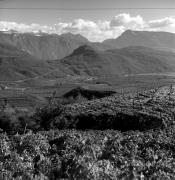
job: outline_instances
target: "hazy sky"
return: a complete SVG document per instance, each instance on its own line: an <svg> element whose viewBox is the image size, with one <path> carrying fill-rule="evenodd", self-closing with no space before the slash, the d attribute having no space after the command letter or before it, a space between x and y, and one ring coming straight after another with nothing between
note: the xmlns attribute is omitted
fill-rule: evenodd
<svg viewBox="0 0 175 180"><path fill-rule="evenodd" d="M24 31L38 31L40 28L42 31L51 32L49 33L55 32L59 34L69 32L75 33L79 33L94 41L101 41L107 38L112 38L116 37L120 34L126 29L141 30L159 30L166 31L175 32L175 9L145 9L147 10L139 9L103 9L106 8L175 8L175 0L106 0L0 0L0 8L64 8L64 10L59 10L47 9L43 10L23 9L0 9L0 30L4 30L13 29ZM76 8L76 10L70 10L70 8ZM99 8L95 10L88 10L94 8Z"/></svg>

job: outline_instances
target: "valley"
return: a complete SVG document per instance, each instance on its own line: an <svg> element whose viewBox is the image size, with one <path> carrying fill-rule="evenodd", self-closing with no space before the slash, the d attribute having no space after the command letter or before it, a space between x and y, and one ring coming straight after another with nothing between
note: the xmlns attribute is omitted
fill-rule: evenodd
<svg viewBox="0 0 175 180"><path fill-rule="evenodd" d="M62 99L62 96L73 89L79 87L83 87L94 90L112 90L119 94L128 93L128 92L132 93L159 87L164 86L170 86L171 84L175 84L175 73L167 73L159 74L147 74L124 76L120 77L112 76L105 77L77 76L70 76L59 78L52 79L50 78L43 78L43 76L36 77L22 80L10 81L1 81L0 99L2 102L5 98L10 105L20 109L20 108L25 107L25 110L34 111L35 108L43 105L48 102L49 97L52 97L53 92L57 92L54 98L58 99Z"/></svg>
<svg viewBox="0 0 175 180"><path fill-rule="evenodd" d="M40 32L36 33L21 33L13 31L0 32L0 179L47 179L86 179L106 179L175 179L174 162L175 142L174 138L175 134L175 39L174 33L158 32L136 31L127 30L116 39L109 39L102 42L91 42L79 34L49 34Z"/></svg>
<svg viewBox="0 0 175 180"><path fill-rule="evenodd" d="M0 0L0 180L175 180L175 0L106 0Z"/></svg>

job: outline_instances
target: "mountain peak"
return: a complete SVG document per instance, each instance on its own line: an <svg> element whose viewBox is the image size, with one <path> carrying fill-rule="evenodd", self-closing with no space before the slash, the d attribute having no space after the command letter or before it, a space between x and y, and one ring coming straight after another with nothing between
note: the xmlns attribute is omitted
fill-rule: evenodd
<svg viewBox="0 0 175 180"><path fill-rule="evenodd" d="M134 32L134 31L130 29L126 29L128 30L124 31L124 33L130 33Z"/></svg>
<svg viewBox="0 0 175 180"><path fill-rule="evenodd" d="M96 52L91 46L84 44L86 45L83 45L74 50L72 54L69 56L82 55L80 54L87 55L95 55L96 53Z"/></svg>
<svg viewBox="0 0 175 180"><path fill-rule="evenodd" d="M170 51L175 49L175 34L166 32L148 31L139 31L127 30L121 34L118 38L114 39L110 39L103 42L106 45L112 46L114 49L117 48L121 48L129 46L143 46L153 48L159 48L163 49L170 50Z"/></svg>
<svg viewBox="0 0 175 180"><path fill-rule="evenodd" d="M88 39L87 39L83 36L80 34L74 34L69 32L67 33L62 34L59 36L66 38L72 39L76 39L80 41L85 43L89 42Z"/></svg>
<svg viewBox="0 0 175 180"><path fill-rule="evenodd" d="M129 29L125 31L120 35L123 36L136 35L137 32L140 32L138 31L134 31Z"/></svg>

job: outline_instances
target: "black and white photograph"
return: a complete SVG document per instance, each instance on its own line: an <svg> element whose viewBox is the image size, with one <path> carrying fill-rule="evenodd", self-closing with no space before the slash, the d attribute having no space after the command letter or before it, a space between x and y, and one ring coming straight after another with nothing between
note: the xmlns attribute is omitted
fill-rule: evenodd
<svg viewBox="0 0 175 180"><path fill-rule="evenodd" d="M0 0L0 180L175 180L175 175L175 0L169 0L28 0Z"/></svg>

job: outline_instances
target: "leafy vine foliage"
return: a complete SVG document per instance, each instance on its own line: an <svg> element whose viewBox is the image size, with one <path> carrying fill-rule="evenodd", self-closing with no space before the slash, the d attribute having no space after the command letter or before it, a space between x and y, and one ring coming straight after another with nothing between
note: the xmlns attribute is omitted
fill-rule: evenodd
<svg viewBox="0 0 175 180"><path fill-rule="evenodd" d="M175 119L174 106L175 98L171 95L160 97L158 91L151 90L137 94L129 94L123 97L113 96L98 100L94 100L81 103L66 104L50 100L49 104L37 109L35 113L31 116L24 114L11 115L2 110L0 114L0 179L15 180L25 179L32 180L83 179L95 180L104 179L108 180L125 179L141 180L146 179L175 179Z"/></svg>
<svg viewBox="0 0 175 180"><path fill-rule="evenodd" d="M175 179L175 158L175 148L174 129L172 128L168 130L153 130L145 132L133 131L122 133L118 131L111 130L103 131L87 131L67 130L43 131L36 133L29 132L26 134L21 135L17 134L12 136L5 134L0 134L0 179L62 179L126 179Z"/></svg>

